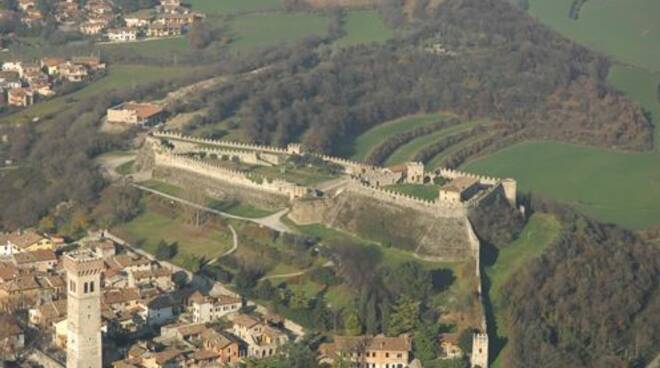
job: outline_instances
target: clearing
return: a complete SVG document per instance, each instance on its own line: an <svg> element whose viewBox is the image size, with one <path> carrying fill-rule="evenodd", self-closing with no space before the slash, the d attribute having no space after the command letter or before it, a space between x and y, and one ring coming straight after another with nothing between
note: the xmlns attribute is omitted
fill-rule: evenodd
<svg viewBox="0 0 660 368"><path fill-rule="evenodd" d="M369 11L349 11L344 18L342 28L345 34L335 42L335 45L342 47L375 42L383 42L392 37L393 33L385 24L381 14L377 11L371 10Z"/></svg>

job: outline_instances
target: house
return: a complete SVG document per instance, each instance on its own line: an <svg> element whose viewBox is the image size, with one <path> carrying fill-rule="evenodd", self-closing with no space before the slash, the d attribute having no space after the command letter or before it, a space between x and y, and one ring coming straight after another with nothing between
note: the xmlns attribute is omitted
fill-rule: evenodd
<svg viewBox="0 0 660 368"><path fill-rule="evenodd" d="M133 309L139 306L141 298L137 289L133 288L125 288L121 289L115 289L105 290L103 293L102 304L114 310L121 311Z"/></svg>
<svg viewBox="0 0 660 368"><path fill-rule="evenodd" d="M18 8L22 11L24 12L28 10L36 7L36 0L18 0L17 3Z"/></svg>
<svg viewBox="0 0 660 368"><path fill-rule="evenodd" d="M19 269L11 262L0 262L0 283L5 283L14 279L19 275Z"/></svg>
<svg viewBox="0 0 660 368"><path fill-rule="evenodd" d="M451 359L460 358L463 356L463 352L458 343L458 334L453 334L446 333L440 335L438 339L439 347L439 355L441 359Z"/></svg>
<svg viewBox="0 0 660 368"><path fill-rule="evenodd" d="M94 56L78 56L71 58L71 63L78 65L82 65L90 70L94 71L106 68L106 64L101 61L100 57Z"/></svg>
<svg viewBox="0 0 660 368"><path fill-rule="evenodd" d="M233 325L230 332L242 339L247 345L247 357L264 358L269 357L277 353L280 347L288 342L288 336L282 331L267 324L263 321L251 316L243 314L240 314L233 319Z"/></svg>
<svg viewBox="0 0 660 368"><path fill-rule="evenodd" d="M67 312L67 300L65 299L54 301L50 301L29 310L28 312L29 322L32 326L45 329L66 318Z"/></svg>
<svg viewBox="0 0 660 368"><path fill-rule="evenodd" d="M0 71L0 88L5 89L19 88L23 86L23 84L17 71Z"/></svg>
<svg viewBox="0 0 660 368"><path fill-rule="evenodd" d="M53 76L59 74L59 69L62 64L66 63L66 59L57 57L46 57L41 59L40 64L42 70L45 70L48 75Z"/></svg>
<svg viewBox="0 0 660 368"><path fill-rule="evenodd" d="M411 362L411 354L412 346L410 337L407 335L403 335L396 337L387 337L383 335L371 336L335 336L332 343L327 343L323 344L318 348L321 356L321 362L332 364L339 359L352 362L356 365L363 367L376 367L407 368Z"/></svg>
<svg viewBox="0 0 660 368"><path fill-rule="evenodd" d="M85 6L86 10L91 13L99 15L113 14L113 9L111 4L105 1L101 0L93 0L87 2Z"/></svg>
<svg viewBox="0 0 660 368"><path fill-rule="evenodd" d="M116 255L116 251L115 244L111 240L104 239L96 241L86 244L89 248L93 249L96 254L104 259L110 258Z"/></svg>
<svg viewBox="0 0 660 368"><path fill-rule="evenodd" d="M68 62L61 65L59 73L61 77L71 82L80 82L86 79L88 75L87 68L81 65L72 63L73 62Z"/></svg>
<svg viewBox="0 0 660 368"><path fill-rule="evenodd" d="M195 22L195 21L203 18L203 15L198 13L180 14L161 14L153 23L160 24L170 26L174 26L185 27Z"/></svg>
<svg viewBox="0 0 660 368"><path fill-rule="evenodd" d="M202 345L202 350L199 351L200 355L204 355L202 352L212 352L216 354L215 361L222 364L233 364L237 362L246 355L245 348L238 339L230 335L210 329L208 329L201 335ZM212 354L207 354L205 355L210 356Z"/></svg>
<svg viewBox="0 0 660 368"><path fill-rule="evenodd" d="M151 261L145 258L133 257L126 254L119 254L105 260L106 267L113 270L126 272L139 271L147 271L151 269Z"/></svg>
<svg viewBox="0 0 660 368"><path fill-rule="evenodd" d="M217 298L207 297L196 299L192 302L193 321L197 323L203 323L215 321L225 316L230 313L238 312L242 305L242 299L226 295L222 295Z"/></svg>
<svg viewBox="0 0 660 368"><path fill-rule="evenodd" d="M51 89L51 85L50 82L45 81L41 80L36 80L30 83L30 87L34 92L40 96L47 97L51 97L53 96L57 93Z"/></svg>
<svg viewBox="0 0 660 368"><path fill-rule="evenodd" d="M164 294L166 295L159 295L155 297L141 301L140 304L143 308L142 316L146 320L148 325L153 326L160 326L173 319L174 317L174 311L177 303L171 296Z"/></svg>
<svg viewBox="0 0 660 368"><path fill-rule="evenodd" d="M110 41L115 42L124 42L135 41L137 38L137 30L129 28L112 28L107 31L107 37Z"/></svg>
<svg viewBox="0 0 660 368"><path fill-rule="evenodd" d="M34 92L29 88L16 88L8 90L8 105L12 106L25 107L29 106L34 104Z"/></svg>
<svg viewBox="0 0 660 368"><path fill-rule="evenodd" d="M32 230L17 230L11 233L6 233L0 234L0 256L7 255L11 255L18 252L26 252L45 249L51 250L54 249L54 245L51 239L41 235Z"/></svg>
<svg viewBox="0 0 660 368"><path fill-rule="evenodd" d="M25 339L23 331L14 316L6 314L0 315L0 334L0 357L10 358L15 357L17 353L23 349L25 345Z"/></svg>
<svg viewBox="0 0 660 368"><path fill-rule="evenodd" d="M54 268L58 261L54 252L49 249L42 249L40 250L25 252L19 252L12 254L12 260L15 266L19 269L26 269L46 272Z"/></svg>
<svg viewBox="0 0 660 368"><path fill-rule="evenodd" d="M89 35L98 35L104 30L106 26L107 25L102 22L93 22L87 21L89 22L85 22L81 23L79 29L82 34Z"/></svg>
<svg viewBox="0 0 660 368"><path fill-rule="evenodd" d="M153 11L149 10L141 10L143 11L134 12L123 17L127 27L134 28L138 28L145 27L151 24L154 17Z"/></svg>
<svg viewBox="0 0 660 368"><path fill-rule="evenodd" d="M467 200L479 191L479 180L475 178L462 176L461 177L457 177L448 183L442 186L439 191L439 197L440 201L444 201L452 203L459 203Z"/></svg>
<svg viewBox="0 0 660 368"><path fill-rule="evenodd" d="M172 271L166 268L154 268L144 271L128 271L128 286L131 287L146 287L144 286L156 287L162 290L170 290L174 289L174 283L172 280Z"/></svg>
<svg viewBox="0 0 660 368"><path fill-rule="evenodd" d="M158 105L146 103L127 102L111 108L107 110L107 117L109 122L114 123L120 123L146 125L155 125L161 122L164 116L164 110Z"/></svg>
<svg viewBox="0 0 660 368"><path fill-rule="evenodd" d="M43 276L38 276L38 282L41 286L43 290L56 297L61 297L65 296L66 288L65 290L66 283L65 278L61 275L57 275L50 274Z"/></svg>
<svg viewBox="0 0 660 368"><path fill-rule="evenodd" d="M153 24L152 24L147 28L147 36L154 38L167 37L171 37L178 36L182 34L182 26L178 25Z"/></svg>

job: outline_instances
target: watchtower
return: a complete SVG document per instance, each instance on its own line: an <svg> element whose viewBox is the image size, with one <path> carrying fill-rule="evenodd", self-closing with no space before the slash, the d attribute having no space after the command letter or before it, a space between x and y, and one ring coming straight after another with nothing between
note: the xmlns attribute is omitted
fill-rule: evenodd
<svg viewBox="0 0 660 368"><path fill-rule="evenodd" d="M406 182L411 183L422 184L424 181L425 173L424 164L420 162L407 162L406 165Z"/></svg>
<svg viewBox="0 0 660 368"><path fill-rule="evenodd" d="M512 207L515 209L517 208L517 181L511 178L507 178L502 180L502 186L506 198Z"/></svg>
<svg viewBox="0 0 660 368"><path fill-rule="evenodd" d="M473 333L473 343L471 356L470 360L472 368L478 367L483 368L488 368L488 335L485 333Z"/></svg>
<svg viewBox="0 0 660 368"><path fill-rule="evenodd" d="M101 295L100 275L104 268L102 259L90 250L82 250L64 255L63 261L64 267L67 272L67 288L68 292L67 313L67 368L102 368L101 309L100 301Z"/></svg>

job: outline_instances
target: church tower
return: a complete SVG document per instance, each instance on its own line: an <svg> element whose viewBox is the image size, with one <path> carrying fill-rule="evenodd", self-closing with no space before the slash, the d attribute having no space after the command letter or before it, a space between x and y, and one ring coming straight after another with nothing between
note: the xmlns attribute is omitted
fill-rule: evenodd
<svg viewBox="0 0 660 368"><path fill-rule="evenodd" d="M100 277L104 267L102 259L88 249L71 253L64 256L64 267L67 272L67 287L68 291L67 324L68 328L67 345L67 368L102 368L101 308L100 302L101 292Z"/></svg>

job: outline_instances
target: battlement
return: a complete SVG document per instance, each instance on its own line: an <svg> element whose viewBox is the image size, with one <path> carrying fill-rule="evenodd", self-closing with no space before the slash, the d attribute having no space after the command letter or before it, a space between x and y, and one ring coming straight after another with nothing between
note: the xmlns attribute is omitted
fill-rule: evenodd
<svg viewBox="0 0 660 368"><path fill-rule="evenodd" d="M100 274L104 269L104 264L102 258L98 256L93 252L85 249L66 254L63 258L63 264L65 269L70 273L76 274L79 276L90 276L96 274Z"/></svg>
<svg viewBox="0 0 660 368"><path fill-rule="evenodd" d="M298 146L292 146L291 149L285 148L281 148L263 145L252 144L230 141L199 138L188 136L184 136L183 134L174 132L161 132L152 132L154 137L158 138L175 140L193 143L216 146L225 147L262 152L282 154L291 154L291 151L299 151L300 147Z"/></svg>
<svg viewBox="0 0 660 368"><path fill-rule="evenodd" d="M485 176L474 174L452 169L445 168L441 168L437 170L436 169L436 173L445 178L454 179L458 177L466 177L475 179L481 184L493 186L497 185L502 179L501 178Z"/></svg>

